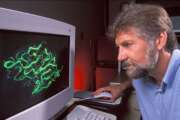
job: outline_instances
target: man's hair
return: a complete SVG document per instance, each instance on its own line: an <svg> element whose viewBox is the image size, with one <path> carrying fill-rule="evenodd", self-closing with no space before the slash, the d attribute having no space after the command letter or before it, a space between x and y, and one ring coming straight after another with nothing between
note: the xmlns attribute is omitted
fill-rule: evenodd
<svg viewBox="0 0 180 120"><path fill-rule="evenodd" d="M150 41L154 41L159 36L161 32L166 32L167 34L167 42L166 47L165 49L170 52L172 52L172 51L176 45L176 37L174 31L173 33L173 28L172 23L168 14L164 8L160 6L156 5L140 4L128 4L130 5L125 5L120 13L117 17L113 24L109 28L108 36L115 40L117 33L129 30L129 28L133 28L137 29L138 34L146 40L150 42Z"/></svg>

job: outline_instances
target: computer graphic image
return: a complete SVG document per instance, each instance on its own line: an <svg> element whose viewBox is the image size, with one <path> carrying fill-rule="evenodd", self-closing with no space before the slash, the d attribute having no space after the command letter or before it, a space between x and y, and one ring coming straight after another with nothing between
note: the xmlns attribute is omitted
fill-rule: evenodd
<svg viewBox="0 0 180 120"><path fill-rule="evenodd" d="M45 100L63 90L69 86L69 53L70 45L69 36L38 33L25 32L17 31L12 31L0 30L0 75L1 79L0 80L0 95L1 100L0 105L3 110L0 114L0 119L5 119L24 110Z"/></svg>
<svg viewBox="0 0 180 120"><path fill-rule="evenodd" d="M3 63L4 68L8 71L8 78L10 78L16 81L21 81L26 80L28 86L28 84L35 87L33 88L32 93L33 94L37 94L45 89L48 89L53 82L55 82L55 79L59 77L60 77L60 73L62 70L63 66L62 64L61 70L58 70L58 66L56 62L56 56L46 48L44 48L42 43L40 43L40 44L32 46L30 46L24 51L16 53L15 57L11 57Z"/></svg>

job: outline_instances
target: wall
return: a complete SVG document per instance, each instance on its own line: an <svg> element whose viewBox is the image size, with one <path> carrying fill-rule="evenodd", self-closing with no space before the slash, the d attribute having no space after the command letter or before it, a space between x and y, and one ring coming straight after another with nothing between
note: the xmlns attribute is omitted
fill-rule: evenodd
<svg viewBox="0 0 180 120"><path fill-rule="evenodd" d="M101 60L105 60L106 62L110 62L117 61L117 48L114 47L115 45L113 40L111 44L104 36L98 39L99 44L98 47L98 58L96 59ZM96 88L100 88L101 87L106 86L116 77L117 73L117 68L107 67L97 67L96 70ZM108 24L105 29L107 30L108 29L108 25L111 25L116 17L118 13L119 13L122 8L122 5L125 4L132 2L134 1L132 0L108 0L108 8L107 12L109 13L106 13L108 17L106 21L108 21Z"/></svg>
<svg viewBox="0 0 180 120"><path fill-rule="evenodd" d="M117 70L118 64L117 66L115 65L117 62L117 54L118 50L116 46L115 47L115 42L112 40L110 40L105 37L100 37L97 42L97 63L98 65L96 67L96 88L101 88L99 87L107 86L109 83L110 82L114 79L117 74Z"/></svg>
<svg viewBox="0 0 180 120"><path fill-rule="evenodd" d="M122 8L122 5L125 4L135 1L136 0L109 0L109 24L112 24L115 18Z"/></svg>
<svg viewBox="0 0 180 120"><path fill-rule="evenodd" d="M90 84L92 79L91 54L91 40L95 39L98 36L102 35L104 32L104 10L103 1L85 0L1 0L0 2L0 6L2 7L9 8L17 10L31 13L56 19L59 20L75 25L76 29L76 42L75 75L75 88L78 89L84 90L89 89Z"/></svg>

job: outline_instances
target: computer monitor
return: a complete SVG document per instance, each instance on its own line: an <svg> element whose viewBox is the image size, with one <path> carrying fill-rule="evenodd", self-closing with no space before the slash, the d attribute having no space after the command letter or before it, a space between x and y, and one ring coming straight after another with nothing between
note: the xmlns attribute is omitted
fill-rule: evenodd
<svg viewBox="0 0 180 120"><path fill-rule="evenodd" d="M56 114L62 109L73 96L73 77L74 67L75 45L75 27L66 23L44 17L22 12L3 8L0 8L0 107L0 119L37 120L44 120L52 118Z"/></svg>

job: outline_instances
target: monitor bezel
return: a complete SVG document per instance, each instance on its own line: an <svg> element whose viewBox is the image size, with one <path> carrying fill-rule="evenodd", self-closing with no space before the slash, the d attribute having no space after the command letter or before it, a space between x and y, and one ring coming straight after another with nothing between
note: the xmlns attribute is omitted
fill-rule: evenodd
<svg viewBox="0 0 180 120"><path fill-rule="evenodd" d="M67 103L73 96L73 86L74 72L75 42L75 27L69 24L49 18L36 15L32 14L4 8L0 8L0 30L8 30L26 32L36 33L40 33L56 35L65 35L70 37L70 41L69 66L69 87L49 98L27 109L8 118L6 119L10 120L19 119L17 120L22 120L26 119L27 120L31 120L33 116L33 120L44 120L49 119L59 112Z"/></svg>

